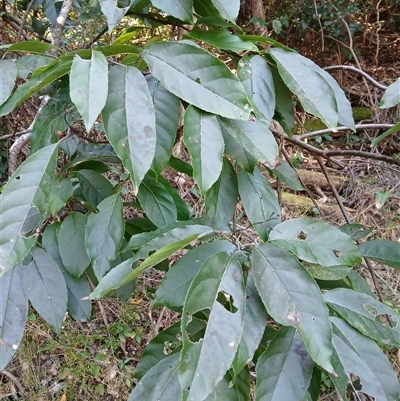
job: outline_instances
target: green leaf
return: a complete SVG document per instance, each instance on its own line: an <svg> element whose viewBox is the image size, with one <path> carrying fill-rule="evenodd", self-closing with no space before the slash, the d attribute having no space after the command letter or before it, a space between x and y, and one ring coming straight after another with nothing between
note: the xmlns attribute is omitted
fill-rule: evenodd
<svg viewBox="0 0 400 401"><path fill-rule="evenodd" d="M171 42L154 43L143 51L143 57L149 66L152 73L172 93L189 103L205 111L226 117L243 120L247 120L252 109L242 85L237 78L222 61L199 47L187 43Z"/></svg>
<svg viewBox="0 0 400 401"><path fill-rule="evenodd" d="M206 208L206 215L210 217L221 221L226 224L230 222L235 212L238 198L238 188L237 177L233 168L228 159L224 158L223 165L220 177L217 180L206 194L206 200L205 204Z"/></svg>
<svg viewBox="0 0 400 401"><path fill-rule="evenodd" d="M0 370L4 370L14 355L23 337L26 322L28 313L28 300L24 292L21 279L23 274L21 270L22 266L18 265L12 270L8 270L0 279L0 365Z"/></svg>
<svg viewBox="0 0 400 401"><path fill-rule="evenodd" d="M217 253L224 252L234 252L235 246L228 241L221 240L198 246L184 255L172 265L161 282L155 294L153 306L166 306L171 309L180 312L185 300L189 286L203 264L209 257Z"/></svg>
<svg viewBox="0 0 400 401"><path fill-rule="evenodd" d="M349 224L345 224L339 227L339 229L345 233L353 238L353 240L358 241L356 240L362 239L366 237L372 232L372 228L369 228L361 224L356 223L353 223Z"/></svg>
<svg viewBox="0 0 400 401"><path fill-rule="evenodd" d="M16 66L18 70L18 77L25 80L36 68L41 67L48 64L52 61L51 57L39 55L27 55L18 58L15 62ZM25 41L20 43L26 43Z"/></svg>
<svg viewBox="0 0 400 401"><path fill-rule="evenodd" d="M258 168L255 168L254 173L251 174L241 169L239 171L239 193L248 218L252 225L263 240L266 241L269 233L274 226L280 222L281 218L281 210L276 195L267 180Z"/></svg>
<svg viewBox="0 0 400 401"><path fill-rule="evenodd" d="M369 295L373 297L375 296L368 283L365 278L361 276L361 274L352 269L349 273L348 272L347 278L350 283L352 289L358 292L360 292Z"/></svg>
<svg viewBox="0 0 400 401"><path fill-rule="evenodd" d="M118 65L111 68L109 75L109 92L105 108L102 113L104 126L107 137L127 170L131 175L134 191L138 191L139 185L150 168L155 154L156 144L156 127L154 106L145 79L140 71L133 67L126 67Z"/></svg>
<svg viewBox="0 0 400 401"><path fill-rule="evenodd" d="M111 32L124 16L127 10L127 8L123 8L123 9L117 7L118 1L116 0L102 0L100 3L101 10L102 12L105 16L106 17L109 30L109 32Z"/></svg>
<svg viewBox="0 0 400 401"><path fill-rule="evenodd" d="M57 100L50 99L48 103L45 105L37 116L33 126L30 138L31 150L31 154L44 147L59 141L59 137L57 135L57 131L64 132L68 127L65 118L65 110L66 104Z"/></svg>
<svg viewBox="0 0 400 401"><path fill-rule="evenodd" d="M8 51L25 52L33 53L44 54L50 51L54 51L61 52L62 50L60 47L47 43L36 41L22 41L24 42L19 42L12 45L8 48Z"/></svg>
<svg viewBox="0 0 400 401"><path fill-rule="evenodd" d="M217 180L220 175L222 168L222 161L224 149L224 143L219 123L216 116L211 114L206 113L190 105L186 110L184 120L184 132L183 136L184 142L192 158L193 172L193 177L203 194L206 193Z"/></svg>
<svg viewBox="0 0 400 401"><path fill-rule="evenodd" d="M400 270L400 245L398 242L387 240L382 240L378 239L364 242L359 245L359 249L361 256L370 259L380 262L392 267Z"/></svg>
<svg viewBox="0 0 400 401"><path fill-rule="evenodd" d="M50 196L49 203L49 211L52 216L55 216L60 209L64 206L72 195L73 191L73 187L70 178L64 178L62 179L56 179L53 186Z"/></svg>
<svg viewBox="0 0 400 401"><path fill-rule="evenodd" d="M123 206L119 194L115 194L103 200L98 206L99 212L91 214L88 219L85 234L86 251L90 259L94 273L99 280L111 269L111 261L116 258L119 249L121 245L124 233L124 227Z"/></svg>
<svg viewBox="0 0 400 401"><path fill-rule="evenodd" d="M233 22L237 19L239 13L240 5L240 1L238 0L211 0L213 4L223 18Z"/></svg>
<svg viewBox="0 0 400 401"><path fill-rule="evenodd" d="M231 120L224 118L220 118L221 123L229 134L233 137L236 142L242 146L244 150L251 154L258 162L265 163L268 167L273 168L275 167L278 156L278 148L274 137L267 126L259 120L241 121L235 120Z"/></svg>
<svg viewBox="0 0 400 401"><path fill-rule="evenodd" d="M330 128L336 128L338 124L339 112L334 89L332 88L331 83L327 81L326 75L328 74L315 65L315 69L311 61L296 53L290 52L280 49L271 49L270 54L276 62L280 74L284 82L297 97L306 111L318 117Z"/></svg>
<svg viewBox="0 0 400 401"><path fill-rule="evenodd" d="M91 60L84 60L76 55L72 64L70 75L70 94L72 102L75 104L83 119L88 134L106 103L108 87L108 67L107 60L102 53L93 50Z"/></svg>
<svg viewBox="0 0 400 401"><path fill-rule="evenodd" d="M184 36L184 38L192 39L201 41L206 43L216 48L230 51L234 52L249 51L258 52L258 47L251 42L246 41L226 30L220 30L218 29L206 31L197 27L187 32Z"/></svg>
<svg viewBox="0 0 400 401"><path fill-rule="evenodd" d="M114 268L100 280L99 284L89 297L92 299L99 299L110 291L118 288L135 279L149 267L161 262L169 257L177 251L185 247L194 241L199 239L213 231L210 227L198 225L191 225L185 222L188 225L171 229L163 233L161 229L157 234L151 233L142 234L140 238L149 238L142 246L140 250L134 255L134 257L123 262ZM140 234L131 238L127 246L123 251L130 250L133 242ZM137 266L132 271L132 265L140 259L144 259L142 263ZM149 252L157 250L149 256Z"/></svg>
<svg viewBox="0 0 400 401"><path fill-rule="evenodd" d="M54 178L54 172L56 167L57 149L57 145L51 145L38 151L21 164L6 184L0 196L0 219L1 223L0 230L0 277L7 271L11 269L22 260L29 251L35 242L35 237L25 237L25 235L38 227L48 215L49 200ZM28 218L33 215L38 216L34 221Z"/></svg>
<svg viewBox="0 0 400 401"><path fill-rule="evenodd" d="M274 169L272 171L277 177L279 179L291 189L297 191L302 191L305 189L300 182L297 172L290 165L287 161L281 159L279 165Z"/></svg>
<svg viewBox="0 0 400 401"><path fill-rule="evenodd" d="M200 270L190 285L185 302L182 315L182 337L183 343L179 371L179 379L182 389L182 401L193 399L203 401L209 396L223 378L233 361L239 344L244 320L245 306L245 296L241 265L235 257L223 252L212 256L205 261ZM194 314L205 309L210 310L206 331L202 340L198 342L192 342L188 335L187 328L191 321Z"/></svg>
<svg viewBox="0 0 400 401"><path fill-rule="evenodd" d="M147 84L152 98L155 110L156 126L156 146L155 155L152 167L157 176L160 174L170 159L173 146L175 141L177 128L179 123L181 108L179 99L165 88L154 76L149 74L146 77Z"/></svg>
<svg viewBox="0 0 400 401"><path fill-rule="evenodd" d="M281 328L264 353L258 360L256 367L257 380L255 390L255 401L285 400L298 401L302 401L305 394L310 383L314 364L306 349L300 336L294 328L285 327Z"/></svg>
<svg viewBox="0 0 400 401"><path fill-rule="evenodd" d="M46 86L59 79L70 71L72 61L68 60L69 61L60 61L45 70L27 82L19 86L3 105L0 106L0 117L9 113L16 107Z"/></svg>
<svg viewBox="0 0 400 401"><path fill-rule="evenodd" d="M235 160L235 161L241 168L250 173L252 173L257 163L257 160L250 153L245 150L243 145L235 139L230 134L221 122L221 131L224 139L225 147L225 152Z"/></svg>
<svg viewBox="0 0 400 401"><path fill-rule="evenodd" d="M300 263L287 251L273 244L259 244L252 249L251 260L256 286L269 314L280 324L297 328L309 354L315 362L329 372L334 372L331 363L332 347L331 342L332 332L327 309L322 297L320 290L315 282Z"/></svg>
<svg viewBox="0 0 400 401"><path fill-rule="evenodd" d="M233 371L237 374L251 361L260 343L264 333L268 315L255 285L253 272L251 270L248 276L246 288L246 304L244 324L240 342L233 364Z"/></svg>
<svg viewBox="0 0 400 401"><path fill-rule="evenodd" d="M400 347L400 315L396 313L393 309L380 302L371 296L343 288L330 291L324 294L324 301L339 314L345 320L364 335L389 346L396 347ZM385 320L386 316L391 316L395 325L392 329L381 322L380 318L381 314Z"/></svg>
<svg viewBox="0 0 400 401"><path fill-rule="evenodd" d="M152 0L153 6L178 19L190 23L193 21L193 15L192 11L193 5L193 0Z"/></svg>
<svg viewBox="0 0 400 401"><path fill-rule="evenodd" d="M63 276L57 264L49 254L44 250L35 246L31 251L32 259L28 266L22 266L23 273L22 278L23 287L26 294L35 309L58 334L61 328L67 307L67 287Z"/></svg>
<svg viewBox="0 0 400 401"><path fill-rule="evenodd" d="M340 393L345 393L348 382L352 383L354 379L353 375L357 376L360 382L357 386L361 385L361 391L371 396L377 401L397 401L400 396L399 382L389 360L374 341L364 336L354 329L341 319L333 317L331 319L334 329L333 344L337 358L336 362L339 368L335 369L342 374L337 378L331 374L331 378Z"/></svg>
<svg viewBox="0 0 400 401"><path fill-rule="evenodd" d="M109 180L102 175L92 170L83 169L78 171L77 175L82 193L88 203L95 207L101 202L109 196L113 190L113 186Z"/></svg>
<svg viewBox="0 0 400 401"><path fill-rule="evenodd" d="M357 263L361 263L362 259L357 247L349 236L337 228L327 223L313 219L303 218L288 220L274 227L269 236L270 241L288 250L294 254L300 259L310 263L318 264L324 267L343 266L350 266Z"/></svg>
<svg viewBox="0 0 400 401"><path fill-rule="evenodd" d="M391 127L391 128L385 131L377 137L373 139L373 140L371 143L371 147L374 147L378 145L381 141L387 137L400 131L400 122L399 122L395 124Z"/></svg>
<svg viewBox="0 0 400 401"><path fill-rule="evenodd" d="M238 76L244 87L249 98L252 99L256 116L261 119L271 123L274 113L276 100L275 99L275 92L273 78L271 71L266 62L261 56L257 55L250 57L246 55L241 60L239 63Z"/></svg>
<svg viewBox="0 0 400 401"><path fill-rule="evenodd" d="M158 227L161 227L166 225L175 223L177 218L177 211L174 200L170 193L166 189L163 183L157 182L155 178L148 174L141 183L137 197L140 204L145 212L147 217Z"/></svg>
<svg viewBox="0 0 400 401"><path fill-rule="evenodd" d="M379 104L379 108L383 109L393 107L400 103L400 78L397 79L397 80L390 85L389 86L386 90Z"/></svg>
<svg viewBox="0 0 400 401"><path fill-rule="evenodd" d="M0 85L0 106L7 100L11 93L14 87L17 76L17 68L13 60L0 60L0 78L1 76Z"/></svg>
<svg viewBox="0 0 400 401"><path fill-rule="evenodd" d="M140 400L147 401L166 401L179 400L181 395L180 385L178 379L179 354L175 353L161 360L146 373L137 384L127 400L130 401L136 401Z"/></svg>
<svg viewBox="0 0 400 401"><path fill-rule="evenodd" d="M66 269L71 275L73 278L78 279L83 273L89 265L90 261L85 248L85 230L87 223L87 217L81 213L77 212L73 212L64 219L59 230L58 237L59 250L63 264Z"/></svg>

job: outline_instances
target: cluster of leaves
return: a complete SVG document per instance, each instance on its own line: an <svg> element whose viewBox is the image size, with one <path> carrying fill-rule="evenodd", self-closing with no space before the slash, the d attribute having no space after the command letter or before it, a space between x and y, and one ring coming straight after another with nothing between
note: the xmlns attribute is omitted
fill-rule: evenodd
<svg viewBox="0 0 400 401"><path fill-rule="evenodd" d="M293 92L306 110L334 129L339 124L354 127L350 104L333 78L309 60L268 38L244 35L234 23L240 1L214 0L193 3L196 10L202 17L181 42L151 42L145 49L118 42L111 45L70 53L40 42L23 42L8 47L9 52L27 52L25 56L1 62L0 115L5 115L38 92L49 95L34 124L31 135L31 155L9 179L1 194L0 227L0 370L6 366L21 342L28 311L28 301L58 333L66 310L77 320L90 319L91 302L114 290L123 301L130 297L140 274L151 267L168 270L156 293L154 303L181 312L182 320L158 334L147 348L134 374L139 380L129 400L248 400L250 396L250 361L256 365L255 400L318 400L322 372L329 375L342 399L347 400L349 391L361 391L383 401L396 401L399 397L399 384L390 362L377 344L398 348L400 335L399 316L392 309L376 300L364 279L351 268L365 256L399 269L400 244L388 241L367 241L358 246L354 242L363 236L356 226L337 227L312 219L281 220L280 205L263 172L277 175L290 188L302 190L294 170L279 157L278 146L269 127L274 118L290 136L294 127ZM205 201L205 216L193 216L187 204L161 174L166 166L191 176ZM125 221L121 194L127 179L110 180L110 170L120 165L128 175L136 198L135 204L147 217ZM237 242L232 221L239 197L261 243L248 245ZM153 5L181 22L193 22L192 1L152 1ZM87 143L85 135L76 136L69 127L79 118L89 134L93 126L101 126L110 144ZM191 165L171 155L183 106L183 139L191 157ZM126 12L104 0L101 5L111 29ZM234 74L216 55L219 48L231 53L238 73ZM382 101L383 108L399 102L396 82L387 91ZM188 252L168 269L167 259L182 248ZM187 39L195 39L215 48L214 55ZM261 52L256 42L268 42L274 48ZM145 13L148 1L133 2ZM60 52L56 59L45 54L49 50ZM62 140L55 134L58 130L68 133ZM390 316L395 326L386 326L386 316ZM26 81L14 89L17 78ZM97 286L91 293L89 279Z"/></svg>

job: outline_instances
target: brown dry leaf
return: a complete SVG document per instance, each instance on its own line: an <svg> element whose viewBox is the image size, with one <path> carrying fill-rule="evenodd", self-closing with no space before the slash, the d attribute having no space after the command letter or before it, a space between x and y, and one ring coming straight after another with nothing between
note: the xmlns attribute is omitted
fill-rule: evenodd
<svg viewBox="0 0 400 401"><path fill-rule="evenodd" d="M67 401L67 397L65 393L64 393L61 398L60 401Z"/></svg>

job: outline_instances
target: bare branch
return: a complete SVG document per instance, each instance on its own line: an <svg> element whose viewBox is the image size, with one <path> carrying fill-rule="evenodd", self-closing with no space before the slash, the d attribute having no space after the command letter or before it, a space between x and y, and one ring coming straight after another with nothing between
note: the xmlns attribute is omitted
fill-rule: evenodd
<svg viewBox="0 0 400 401"><path fill-rule="evenodd" d="M28 5L22 18L19 30L17 35L16 42L19 42L21 38L24 28L25 23L28 16L36 0L31 0Z"/></svg>
<svg viewBox="0 0 400 401"><path fill-rule="evenodd" d="M64 27L66 21L70 10L72 6L73 0L65 0L62 6L59 14L57 18L56 23L53 30L53 35L51 43L56 46L59 46L61 38L62 31Z"/></svg>

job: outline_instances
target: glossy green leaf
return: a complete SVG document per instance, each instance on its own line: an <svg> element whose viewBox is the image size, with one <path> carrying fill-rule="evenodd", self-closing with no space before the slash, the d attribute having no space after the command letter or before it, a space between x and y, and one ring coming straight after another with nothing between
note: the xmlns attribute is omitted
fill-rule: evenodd
<svg viewBox="0 0 400 401"><path fill-rule="evenodd" d="M184 132L183 136L184 142L192 158L193 172L193 177L203 194L206 193L217 180L220 175L222 168L222 161L224 149L224 143L219 123L216 116L202 111L190 105L186 110L184 120Z"/></svg>
<svg viewBox="0 0 400 401"><path fill-rule="evenodd" d="M56 215L59 210L65 205L72 195L73 191L73 187L70 178L64 178L62 179L56 179L54 182L53 187L51 191L49 202L49 211L52 216Z"/></svg>
<svg viewBox="0 0 400 401"><path fill-rule="evenodd" d="M275 168L278 155L278 148L274 137L267 126L259 120L241 121L235 120L231 120L224 118L220 118L221 123L229 134L242 146L244 150L251 154L259 163L264 163L271 168Z"/></svg>
<svg viewBox="0 0 400 401"><path fill-rule="evenodd" d="M146 81L141 72L135 68L118 65L111 68L109 75L109 92L105 108L102 113L104 126L107 137L127 170L131 175L134 191L137 192L140 184L152 164L156 147L156 126L154 105L148 89Z"/></svg>
<svg viewBox="0 0 400 401"><path fill-rule="evenodd" d="M149 66L152 73L169 91L189 103L205 111L226 117L242 120L247 120L252 109L243 87L237 78L222 61L199 47L187 43L171 42L154 43L143 51L143 57Z"/></svg>
<svg viewBox="0 0 400 401"><path fill-rule="evenodd" d="M317 67L318 71L309 65L304 63L305 58L299 54L275 48L270 50L270 54L276 62L280 74L284 82L297 97L306 111L318 117L330 128L336 128L338 124L338 105L336 101L335 92L326 78L321 72L322 70Z"/></svg>
<svg viewBox="0 0 400 401"><path fill-rule="evenodd" d="M251 260L254 274L255 284L269 314L279 323L286 326L293 326L298 330L307 350L315 362L329 372L334 372L331 363L332 347L331 343L332 331L327 309L319 288L315 282L300 263L287 251L273 244L259 244L252 249Z"/></svg>
<svg viewBox="0 0 400 401"><path fill-rule="evenodd" d="M246 151L243 145L239 142L230 134L221 122L221 131L224 139L225 147L225 152L235 160L235 161L241 168L250 173L252 173L257 163L257 160L250 153Z"/></svg>
<svg viewBox="0 0 400 401"><path fill-rule="evenodd" d="M280 222L281 218L281 210L275 193L265 177L257 167L252 175L251 174L241 169L239 171L239 193L248 218L252 225L263 240L266 241L269 233L274 226Z"/></svg>
<svg viewBox="0 0 400 401"><path fill-rule="evenodd" d="M246 290L246 305L243 329L239 346L233 364L233 371L237 374L251 361L260 343L264 333L268 315L255 285L253 272L251 270L247 278Z"/></svg>
<svg viewBox="0 0 400 401"><path fill-rule="evenodd" d="M88 219L85 234L86 251L90 259L94 273L99 280L111 269L111 262L116 256L121 245L124 233L124 227L123 206L119 194L115 194L103 200L98 206L98 213L92 213Z"/></svg>
<svg viewBox="0 0 400 401"><path fill-rule="evenodd" d="M61 52L62 50L60 47L52 45L53 44L36 41L23 41L14 44L9 47L7 51L25 52L43 54L50 51L54 51Z"/></svg>
<svg viewBox="0 0 400 401"><path fill-rule="evenodd" d="M58 62L50 67L27 82L19 86L3 105L0 106L0 116L8 114L16 107L46 86L59 79L70 71L72 61L71 60Z"/></svg>
<svg viewBox="0 0 400 401"><path fill-rule="evenodd" d="M206 200L205 204L206 208L206 215L212 218L217 219L227 224L231 221L235 212L238 198L238 188L237 177L233 168L228 159L224 158L223 165L220 177L218 179L206 194Z"/></svg>
<svg viewBox="0 0 400 401"><path fill-rule="evenodd" d="M400 245L398 242L387 240L382 240L378 239L364 242L359 245L359 250L362 256L369 259L372 259L385 264L392 267L400 270Z"/></svg>
<svg viewBox="0 0 400 401"><path fill-rule="evenodd" d="M120 287L135 279L149 267L156 265L169 257L177 251L185 247L194 241L199 239L213 231L210 227L198 225L191 225L184 222L188 225L183 225L163 232L160 229L159 234L149 233L133 236L130 240L127 246L123 251L130 250L134 239L139 236L149 239L143 243L139 251L135 254L133 258L127 260L112 269L109 273L104 276L90 296L93 299L99 299L110 291ZM132 265L141 259L144 261L132 270ZM148 256L154 249L156 252Z"/></svg>
<svg viewBox="0 0 400 401"><path fill-rule="evenodd" d="M166 306L173 310L180 311L184 303L187 292L191 283L206 259L215 254L222 252L234 252L235 246L228 241L222 240L198 246L184 255L172 265L161 282L155 294L153 306Z"/></svg>
<svg viewBox="0 0 400 401"><path fill-rule="evenodd" d="M238 36L233 34L227 30L221 30L217 29L213 30L203 30L197 27L185 33L184 37L190 39L198 40L206 43L218 49L222 49L234 52L249 51L258 52L258 47L251 42L243 40Z"/></svg>
<svg viewBox="0 0 400 401"><path fill-rule="evenodd" d="M281 159L279 165L274 169L272 171L279 179L291 189L297 191L303 191L304 189L299 179L297 172L290 165L286 160Z"/></svg>
<svg viewBox="0 0 400 401"><path fill-rule="evenodd" d="M63 276L57 264L51 256L44 250L35 246L31 251L32 259L28 266L22 266L22 282L25 293L35 309L57 333L59 333L67 308L67 287Z"/></svg>
<svg viewBox="0 0 400 401"><path fill-rule="evenodd" d="M106 103L108 88L108 67L107 60L103 54L93 50L91 60L85 60L76 55L73 61L70 74L70 94L72 102L75 104L83 119L88 134Z"/></svg>
<svg viewBox="0 0 400 401"><path fill-rule="evenodd" d="M238 260L227 253L223 252L214 255L207 259L190 285L185 302L182 315L182 339L183 343L179 371L179 379L182 389L182 401L193 399L203 401L210 395L223 378L233 361L239 344L244 321L245 307L245 293L241 266ZM190 323L193 315L205 309L210 310L207 327L202 341L194 342L189 338L187 327Z"/></svg>
<svg viewBox="0 0 400 401"><path fill-rule="evenodd" d="M235 22L236 18L238 17L240 6L240 1L238 0L211 0L214 6L219 12L221 16L225 19Z"/></svg>
<svg viewBox="0 0 400 401"><path fill-rule="evenodd" d="M68 299L67 306L68 311L74 319L81 321L89 321L91 314L91 303L87 298L90 293L90 286L87 277L83 274L77 281L69 274L62 263L57 240L57 230L59 230L60 223L54 223L56 224L49 225L42 234L42 245L46 251L53 259L57 264L63 275L67 288Z"/></svg>
<svg viewBox="0 0 400 401"><path fill-rule="evenodd" d="M263 355L258 359L256 367L257 380L255 390L255 401L277 401L281 400L302 401L310 384L314 363L307 351L299 334L294 328L286 327L282 327L272 341Z"/></svg>
<svg viewBox="0 0 400 401"><path fill-rule="evenodd" d="M109 196L113 190L113 186L110 181L100 174L92 170L84 169L78 171L77 175L82 193L88 203L95 207L101 202Z"/></svg>
<svg viewBox="0 0 400 401"><path fill-rule="evenodd" d="M0 340L0 370L4 370L14 355L23 337L28 314L28 300L24 292L21 279L23 274L21 270L22 266L19 265L12 270L8 270L0 279Z"/></svg>
<svg viewBox="0 0 400 401"><path fill-rule="evenodd" d="M193 21L193 15L192 11L193 5L193 0L152 0L153 6L178 19L182 21L189 22L189 23Z"/></svg>
<svg viewBox="0 0 400 401"><path fill-rule="evenodd" d="M162 171L168 162L171 156L172 150L174 144L181 111L181 107L179 99L165 88L153 75L147 75L146 78L147 83L153 102L155 110L156 126L156 146L155 155L152 168L158 176Z"/></svg>
<svg viewBox="0 0 400 401"><path fill-rule="evenodd" d="M30 137L31 150L31 154L44 147L59 141L57 134L58 131L63 132L68 128L65 118L65 110L66 104L57 100L50 99L38 114L34 123Z"/></svg>
<svg viewBox="0 0 400 401"><path fill-rule="evenodd" d="M273 77L270 69L264 58L258 55L250 57L246 55L241 60L239 63L238 76L244 87L249 98L252 99L256 116L261 119L271 123L274 113L276 100L275 99L275 91Z"/></svg>
<svg viewBox="0 0 400 401"><path fill-rule="evenodd" d="M333 340L333 344L337 357L334 361L339 367L334 369L341 374L337 377L331 374L331 379L335 385L340 394L346 393L347 382L353 383L354 375L360 380L355 386L359 388L361 384L361 392L369 395L377 401L397 401L400 396L400 391L399 382L389 360L374 341L364 336L350 326L344 320L333 317L331 319L334 331ZM354 383L353 388L355 392Z"/></svg>
<svg viewBox="0 0 400 401"><path fill-rule="evenodd" d="M56 168L57 145L51 145L38 151L21 164L6 184L0 196L0 219L1 223L0 230L0 277L7 271L11 269L22 260L29 251L35 242L35 238L24 236L39 226L48 215L49 199L53 184L54 176L54 172ZM33 215L37 216L35 220L28 219Z"/></svg>
<svg viewBox="0 0 400 401"><path fill-rule="evenodd" d="M9 59L0 61L0 78L1 76L0 85L0 106L7 100L11 93L14 87L17 76L17 68L14 61Z"/></svg>
<svg viewBox="0 0 400 401"><path fill-rule="evenodd" d="M156 180L155 178L148 174L141 183L137 197L140 204L145 212L147 217L158 227L161 227L176 222L177 216L177 210L173 198L170 193L166 190L164 185Z"/></svg>
<svg viewBox="0 0 400 401"><path fill-rule="evenodd" d="M325 222L306 218L288 220L274 227L269 236L270 241L288 250L294 254L300 259L310 263L318 264L325 267L342 266L350 266L357 263L361 263L361 256L356 246L350 237L337 228Z"/></svg>
<svg viewBox="0 0 400 401"><path fill-rule="evenodd" d="M383 109L393 107L400 103L400 78L397 79L397 80L390 85L389 86L386 90L379 104L379 107Z"/></svg>
<svg viewBox="0 0 400 401"><path fill-rule="evenodd" d="M330 291L324 294L324 301L341 316L345 320L364 335L380 342L380 343L394 347L400 347L400 315L396 313L393 309L381 303L371 296L347 289L342 288ZM380 315L384 319L390 315L395 326L393 327L388 326L381 322Z"/></svg>
<svg viewBox="0 0 400 401"><path fill-rule="evenodd" d="M90 260L87 254L85 246L85 231L87 223L87 217L81 213L77 212L73 212L64 219L59 230L58 237L59 250L63 264L66 269L71 275L73 278L77 279L81 276L88 266L90 262Z"/></svg>

